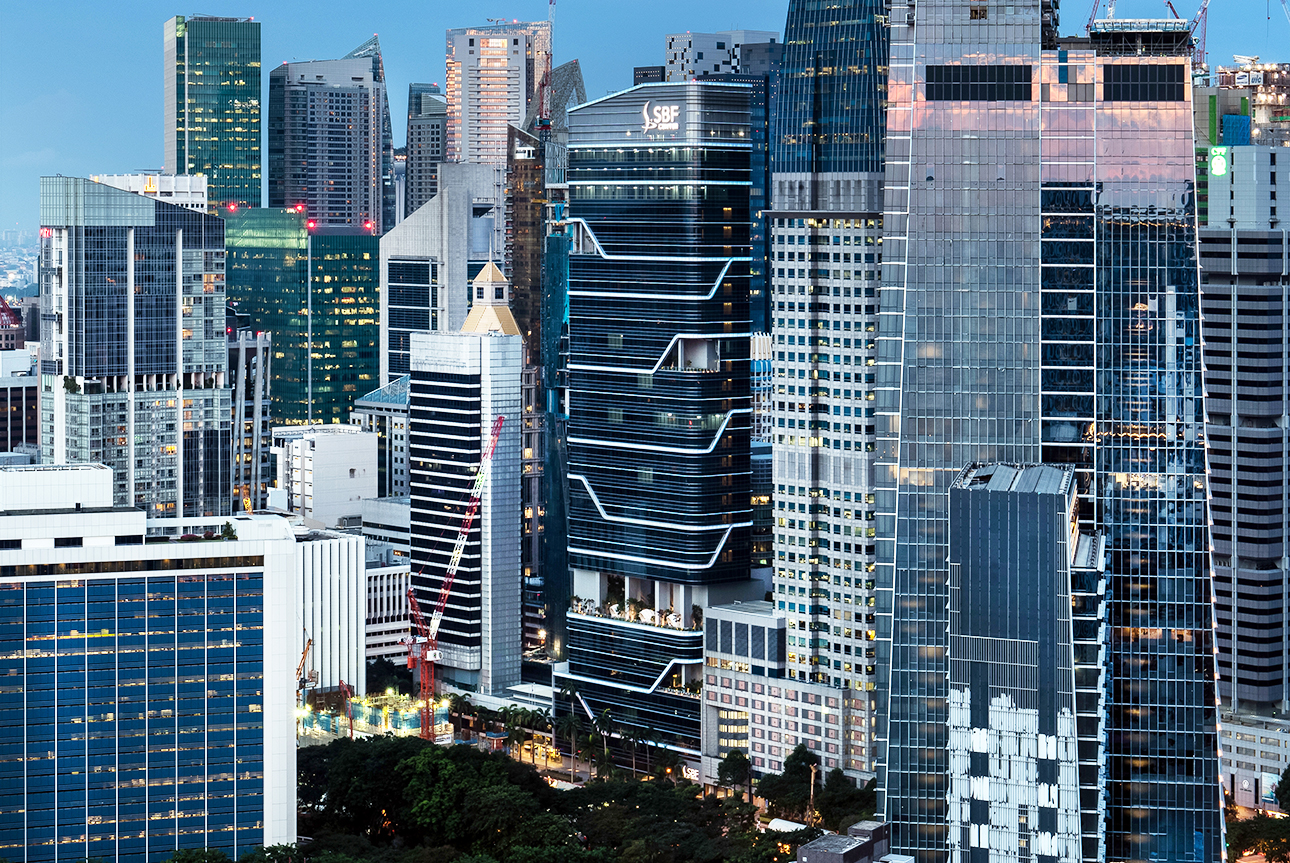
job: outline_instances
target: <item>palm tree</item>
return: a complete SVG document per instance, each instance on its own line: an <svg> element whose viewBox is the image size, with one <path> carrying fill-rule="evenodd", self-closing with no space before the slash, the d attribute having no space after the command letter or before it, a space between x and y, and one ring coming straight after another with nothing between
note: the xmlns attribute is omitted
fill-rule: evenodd
<svg viewBox="0 0 1290 863"><path fill-rule="evenodd" d="M468 695L454 692L448 695L450 717L453 713L457 716L458 720L456 728L459 731L464 720L465 716L472 714L475 710L475 706L470 700Z"/></svg>
<svg viewBox="0 0 1290 863"><path fill-rule="evenodd" d="M593 720L593 726L601 738L603 746L603 754L608 759L608 742L615 728L615 723L614 723L609 709L606 708L597 716Z"/></svg>
<svg viewBox="0 0 1290 863"><path fill-rule="evenodd" d="M540 710L534 710L530 711L530 715L532 724L531 726L535 733L535 737L547 731L551 728L552 722L550 711L544 708ZM536 752L537 747L535 738L535 744L531 750L531 763L535 765Z"/></svg>
<svg viewBox="0 0 1290 863"><path fill-rule="evenodd" d="M574 782L577 760L577 742L581 729L581 725L576 714L570 713L560 717L556 727L560 734L565 736L569 739L570 745L571 764L570 783Z"/></svg>

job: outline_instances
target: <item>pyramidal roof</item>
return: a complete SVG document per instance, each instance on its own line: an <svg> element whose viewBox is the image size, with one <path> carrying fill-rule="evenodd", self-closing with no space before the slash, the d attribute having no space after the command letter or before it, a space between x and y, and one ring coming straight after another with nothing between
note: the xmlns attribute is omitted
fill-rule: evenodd
<svg viewBox="0 0 1290 863"><path fill-rule="evenodd" d="M521 331L508 306L509 283L503 273L493 262L489 261L475 278L473 282L475 296L470 310L462 328L462 333L482 333L497 332L506 335L522 335ZM503 286L500 300L497 296L496 288L499 284Z"/></svg>

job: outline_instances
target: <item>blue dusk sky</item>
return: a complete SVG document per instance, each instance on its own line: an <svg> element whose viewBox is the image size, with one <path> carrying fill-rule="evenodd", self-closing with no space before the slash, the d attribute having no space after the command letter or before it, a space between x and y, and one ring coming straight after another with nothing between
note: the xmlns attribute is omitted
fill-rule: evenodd
<svg viewBox="0 0 1290 863"><path fill-rule="evenodd" d="M38 225L40 175L83 176L158 168L162 165L162 23L174 14L252 16L261 21L266 112L269 71L286 60L340 57L377 32L381 38L397 147L403 144L407 86L412 81L443 83L445 29L483 24L488 16L540 21L547 16L547 0L503 0L489 4L368 0L276 0L272 2L205 0L192 6L152 0L113 2L0 0L0 71L8 85L0 89L0 227L33 231ZM590 99L630 86L633 66L662 63L665 33L740 28L782 31L788 0L651 0L647 4L620 0L558 0L555 63L580 59ZM1208 43L1211 65L1230 63L1233 53L1257 55L1268 61L1290 61L1290 23L1275 0L1218 0L1211 6ZM1116 17L1157 17L1168 14L1161 1L1120 0ZM1063 8L1063 34L1082 31L1091 3L1067 4ZM1191 16L1198 4L1192 0L1174 0L1180 14Z"/></svg>

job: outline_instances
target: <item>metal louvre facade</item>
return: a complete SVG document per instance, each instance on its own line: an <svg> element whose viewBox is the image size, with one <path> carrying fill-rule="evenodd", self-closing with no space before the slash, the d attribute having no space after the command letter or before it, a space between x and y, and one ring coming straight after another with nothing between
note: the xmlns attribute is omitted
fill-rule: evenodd
<svg viewBox="0 0 1290 863"><path fill-rule="evenodd" d="M570 213L580 227L583 253L570 255L569 550L572 567L612 574L698 584L746 579L751 519L748 269L749 181L748 86L695 83L683 85L645 85L571 111ZM653 133L640 131L661 104L679 129Z"/></svg>

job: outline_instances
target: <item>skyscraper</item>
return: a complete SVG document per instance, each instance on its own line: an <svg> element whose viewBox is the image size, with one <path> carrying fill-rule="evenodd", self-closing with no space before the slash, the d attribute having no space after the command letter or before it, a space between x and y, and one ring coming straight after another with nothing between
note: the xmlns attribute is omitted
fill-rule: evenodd
<svg viewBox="0 0 1290 863"><path fill-rule="evenodd" d="M244 207L261 206L261 46L260 23L252 19L203 16L177 16L164 23L164 165L166 174L202 174L207 177L209 202L212 209L232 203Z"/></svg>
<svg viewBox="0 0 1290 863"><path fill-rule="evenodd" d="M1222 854L1199 333L1189 35L1182 21L1095 22L1088 39L1057 40L1055 8L1042 0L1002 9L932 0L891 18L891 66L888 92L882 284L876 338L874 508L880 649L890 645L889 697L876 729L887 737L884 806L895 848L929 861L946 859L948 790L947 491L964 466L975 461L1064 464L1075 470L1082 519L1106 536L1108 649L1105 820L1100 826L1107 860L1216 861Z"/></svg>
<svg viewBox="0 0 1290 863"><path fill-rule="evenodd" d="M80 178L46 177L41 179L42 463L100 462L113 468L115 505L141 507L151 516L228 515L231 507L231 395L226 379L224 222L219 218Z"/></svg>
<svg viewBox="0 0 1290 863"><path fill-rule="evenodd" d="M877 751L872 722L883 679L877 655L878 605L874 589L873 406L877 278L882 249L883 106L888 29L879 22L884 9L873 0L840 3L790 2L775 112L769 226L771 237L773 412L776 607L788 617L788 678L800 684L826 684L838 691L855 721L845 732L838 764L855 780L873 776ZM792 747L770 744L767 764L776 765Z"/></svg>
<svg viewBox="0 0 1290 863"><path fill-rule="evenodd" d="M505 417L481 497L479 514L472 527L447 603L438 641L444 657L438 669L439 678L467 691L499 695L520 681L521 655L520 521L521 337L508 307L509 285L496 265L488 264L474 280L475 303L460 332L414 333L411 338L410 442L412 586L423 609L434 608L443 588L445 576L478 467L498 416Z"/></svg>
<svg viewBox="0 0 1290 863"><path fill-rule="evenodd" d="M304 205L306 214L321 228L345 228L379 235L396 224L392 129L379 39L374 36L341 59L284 63L271 72L268 141L268 206L281 209Z"/></svg>
<svg viewBox="0 0 1290 863"><path fill-rule="evenodd" d="M0 662L6 684L0 694L0 721L7 749L0 757L0 853L8 860L45 863L72 857L138 863L170 857L177 849L219 849L233 857L296 838L294 706L297 604L294 539L287 523L278 517L236 515L229 520L235 536L209 542L147 541L145 513L114 505L113 472L100 464L0 468Z"/></svg>
<svg viewBox="0 0 1290 863"><path fill-rule="evenodd" d="M698 689L702 680L702 610L713 603L762 596L765 586L749 581L751 508L748 300L750 142L748 132L750 87L734 83L645 84L580 106L570 112L569 223L574 232L569 267L569 558L575 606L567 613L567 665L556 672L556 684L575 687L584 709L663 732L677 749L698 758L699 739ZM654 185L657 176L685 176L685 184Z"/></svg>
<svg viewBox="0 0 1290 863"><path fill-rule="evenodd" d="M413 83L409 87L406 145L406 166L405 217L413 213L438 193L438 180L439 164L445 160L447 130L446 126L447 104L438 85Z"/></svg>
<svg viewBox="0 0 1290 863"><path fill-rule="evenodd" d="M549 22L502 23L447 31L446 84L448 108L447 159L453 161L484 162L502 164L507 160L507 124L521 125L532 102L537 102L539 84L550 59L551 47L551 27Z"/></svg>

